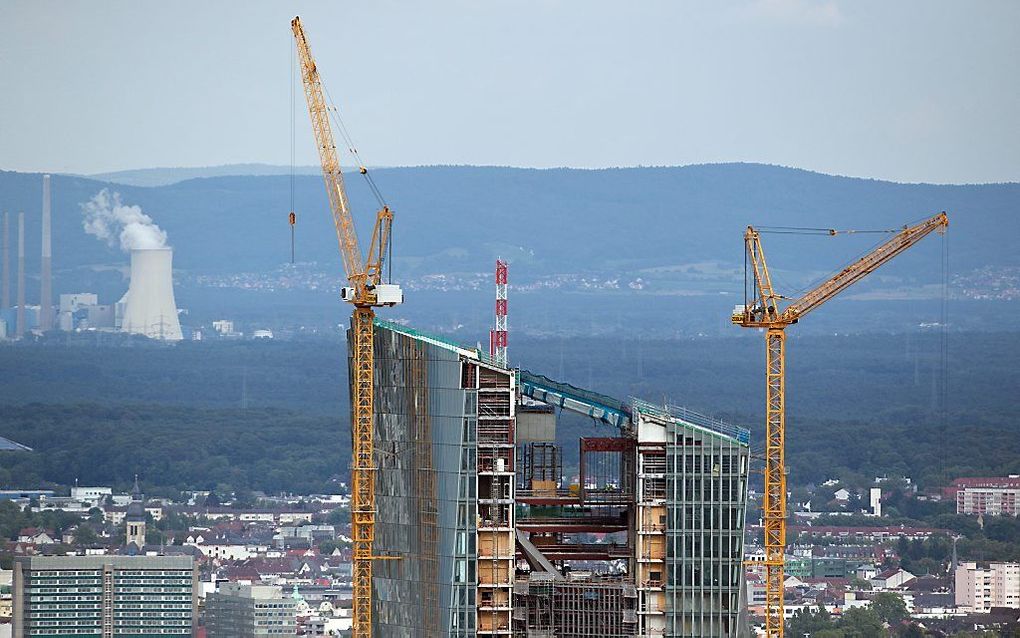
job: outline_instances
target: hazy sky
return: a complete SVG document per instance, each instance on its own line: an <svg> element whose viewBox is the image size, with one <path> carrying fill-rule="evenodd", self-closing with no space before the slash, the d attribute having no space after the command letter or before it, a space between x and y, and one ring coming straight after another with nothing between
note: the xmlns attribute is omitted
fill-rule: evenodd
<svg viewBox="0 0 1020 638"><path fill-rule="evenodd" d="M0 0L0 169L88 173L150 166L201 166L241 162L290 163L292 15L300 14L323 77L357 140L364 161L374 165L467 164L594 167L754 161L899 181L954 182L1020 181L1020 2L902 2L763 0L730 2L554 1L387 1L101 2ZM318 163L301 92L296 93L297 163Z"/></svg>

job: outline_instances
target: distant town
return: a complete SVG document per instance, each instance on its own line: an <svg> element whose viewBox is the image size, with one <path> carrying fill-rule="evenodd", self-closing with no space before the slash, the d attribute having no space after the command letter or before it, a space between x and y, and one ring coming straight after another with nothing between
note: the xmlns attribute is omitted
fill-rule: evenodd
<svg viewBox="0 0 1020 638"><path fill-rule="evenodd" d="M190 635L193 626L204 626L210 637L248 635L266 622L252 610L269 608L281 635L342 636L351 630L352 581L349 494L344 484L340 493L299 495L223 494L205 491L187 492L181 501L144 496L141 479L130 493L101 486L72 486L67 489L0 489L0 530L26 522L0 549L0 624L12 621L12 609L48 574L76 586L83 597L118 591L120 579L107 586L99 577L104 572L155 578L172 566L179 571L180 614L160 624L163 633ZM899 621L910 621L932 631L990 630L1014 624L1020 607L1020 562L958 560L956 545L966 537L965 530L895 524L889 496L902 508L948 501L976 527L994 526L997 521L1016 521L1020 506L1020 475L997 477L956 479L942 493L919 493L909 478L876 477L872 488L862 492L846 488L833 479L802 493L806 500L793 504L785 586L787 619L822 610L833 617L893 600ZM744 593L751 615L765 603L762 573L754 565L760 555L761 526L751 523L747 530L747 573ZM611 534L592 534L583 540L596 545L611 542ZM56 615L55 627L77 622L73 616ZM749 512L760 495L750 494Z"/></svg>

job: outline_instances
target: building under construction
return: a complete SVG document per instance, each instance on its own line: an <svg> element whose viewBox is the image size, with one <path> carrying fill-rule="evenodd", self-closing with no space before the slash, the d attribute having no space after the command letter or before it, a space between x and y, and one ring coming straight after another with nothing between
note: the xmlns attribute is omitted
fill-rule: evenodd
<svg viewBox="0 0 1020 638"><path fill-rule="evenodd" d="M745 635L742 558L749 454L748 431L680 408L619 400L496 363L478 351L401 326L376 320L374 338L375 533L372 584L372 635L391 637L529 636L547 638L589 638ZM600 426L577 441L577 454L565 454L556 437L557 412L564 410L584 414Z"/></svg>

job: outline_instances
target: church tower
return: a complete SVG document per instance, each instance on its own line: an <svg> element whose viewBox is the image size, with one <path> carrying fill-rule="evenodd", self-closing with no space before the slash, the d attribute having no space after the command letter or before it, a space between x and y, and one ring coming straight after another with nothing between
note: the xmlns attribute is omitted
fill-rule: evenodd
<svg viewBox="0 0 1020 638"><path fill-rule="evenodd" d="M141 551L145 544L146 528L146 514L144 504L144 497L139 487L137 475L136 474L130 505L129 503L125 518L126 524L126 545L129 549L134 543L136 551Z"/></svg>

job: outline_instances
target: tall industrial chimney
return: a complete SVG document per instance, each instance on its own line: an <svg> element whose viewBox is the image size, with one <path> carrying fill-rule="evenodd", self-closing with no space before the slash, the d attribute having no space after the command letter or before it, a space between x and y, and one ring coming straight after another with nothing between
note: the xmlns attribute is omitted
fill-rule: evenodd
<svg viewBox="0 0 1020 638"><path fill-rule="evenodd" d="M24 212L19 212L18 223L18 257L17 308L15 337L20 338L24 336L25 328L25 268L24 245Z"/></svg>
<svg viewBox="0 0 1020 638"><path fill-rule="evenodd" d="M172 248L158 248L156 249L135 249L131 251L131 278L128 290L123 301L125 305L121 327L123 331L136 334L142 334L151 338L176 341L183 339L174 297L172 275Z"/></svg>
<svg viewBox="0 0 1020 638"><path fill-rule="evenodd" d="M2 276L2 298L0 298L0 309L10 308L9 254L9 213L4 210L3 215Z"/></svg>
<svg viewBox="0 0 1020 638"><path fill-rule="evenodd" d="M38 319L39 329L44 332L53 329L51 277L51 208L50 175L43 175L42 229L41 262L40 293L40 307Z"/></svg>

